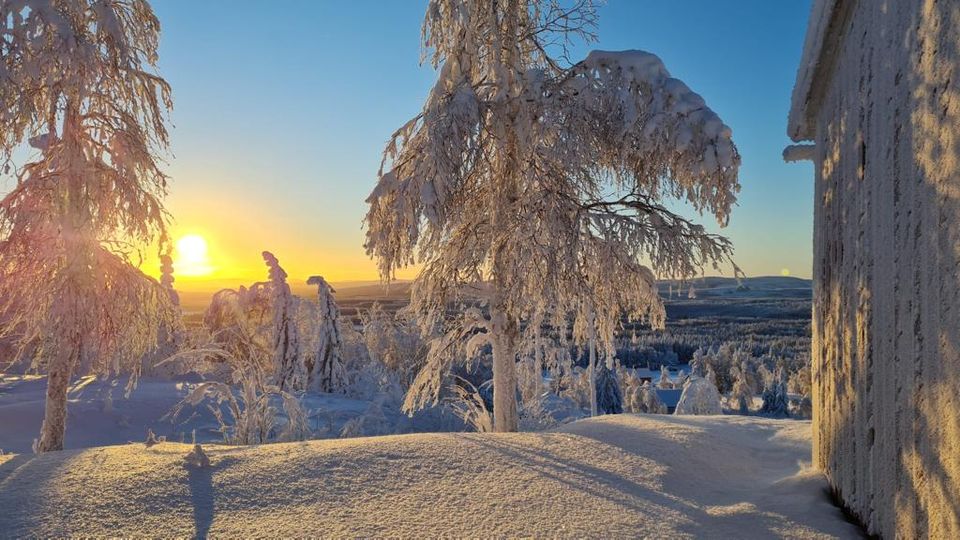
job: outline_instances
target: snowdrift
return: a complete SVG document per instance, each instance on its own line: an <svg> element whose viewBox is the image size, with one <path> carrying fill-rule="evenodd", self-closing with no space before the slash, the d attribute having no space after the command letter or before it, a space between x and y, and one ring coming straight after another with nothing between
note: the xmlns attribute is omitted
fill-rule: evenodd
<svg viewBox="0 0 960 540"><path fill-rule="evenodd" d="M675 417L651 415L615 415L571 423L558 432L485 435L459 433L406 435L239 447L206 445L210 468L185 467L183 460L191 445L166 442L150 448L137 444L30 455L0 456L0 536L220 536L224 537L287 536L482 536L800 538L857 537L858 533L827 500L821 475L804 470L799 462L809 459L809 422L744 417Z"/></svg>

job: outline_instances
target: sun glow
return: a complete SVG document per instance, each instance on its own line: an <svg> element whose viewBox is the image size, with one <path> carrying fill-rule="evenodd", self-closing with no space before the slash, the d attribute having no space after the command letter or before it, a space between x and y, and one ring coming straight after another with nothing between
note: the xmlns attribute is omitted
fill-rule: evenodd
<svg viewBox="0 0 960 540"><path fill-rule="evenodd" d="M182 236L176 243L177 256L174 262L174 269L175 275L186 276L208 276L213 272L208 253L208 248L206 240L201 236L194 234Z"/></svg>

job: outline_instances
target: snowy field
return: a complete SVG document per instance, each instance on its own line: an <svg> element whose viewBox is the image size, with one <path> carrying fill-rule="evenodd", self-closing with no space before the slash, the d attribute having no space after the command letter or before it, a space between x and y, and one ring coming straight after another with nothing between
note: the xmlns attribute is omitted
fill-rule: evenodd
<svg viewBox="0 0 960 540"><path fill-rule="evenodd" d="M183 465L190 445L166 442L150 448L137 444L0 457L0 531L7 536L295 536L313 533L334 536L517 536L699 538L857 538L859 533L826 498L822 476L804 469L810 449L809 422L732 416L716 417L616 415L575 422L555 432L502 434L422 434L276 444L247 447L205 446L212 466L200 469Z"/></svg>

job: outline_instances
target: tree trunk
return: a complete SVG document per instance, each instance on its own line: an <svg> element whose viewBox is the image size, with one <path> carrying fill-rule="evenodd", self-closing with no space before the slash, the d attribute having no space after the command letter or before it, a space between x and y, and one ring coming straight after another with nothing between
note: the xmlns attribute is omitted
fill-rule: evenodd
<svg viewBox="0 0 960 540"><path fill-rule="evenodd" d="M51 451L59 451L63 449L65 435L67 408L67 392L74 368L77 363L79 348L60 358L48 367L48 374L44 418L41 429L40 437L35 451L39 453Z"/></svg>
<svg viewBox="0 0 960 540"><path fill-rule="evenodd" d="M590 388L589 394L590 396L590 404L591 416L598 416L598 408L596 382L596 335L595 316L591 308L588 315L589 333L589 358L588 377Z"/></svg>
<svg viewBox="0 0 960 540"><path fill-rule="evenodd" d="M493 345L493 378L494 432L516 432L518 428L518 409L516 395L516 356L514 348L516 328L516 324L508 320L507 316L500 310L493 308L492 313Z"/></svg>
<svg viewBox="0 0 960 540"><path fill-rule="evenodd" d="M589 370L588 374L590 389L590 404L591 416L598 416L598 406L596 384L596 342L593 329L591 326L591 334L589 342Z"/></svg>

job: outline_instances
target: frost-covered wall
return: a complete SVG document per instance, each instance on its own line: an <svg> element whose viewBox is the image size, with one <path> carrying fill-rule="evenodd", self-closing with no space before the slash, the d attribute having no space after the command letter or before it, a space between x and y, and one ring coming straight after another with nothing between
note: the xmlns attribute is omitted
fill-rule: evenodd
<svg viewBox="0 0 960 540"><path fill-rule="evenodd" d="M796 140L815 139L815 189L813 355L814 391L814 456L845 503L874 532L890 538L960 538L960 3L956 0L817 0L813 14L808 40L791 114L790 135Z"/></svg>

